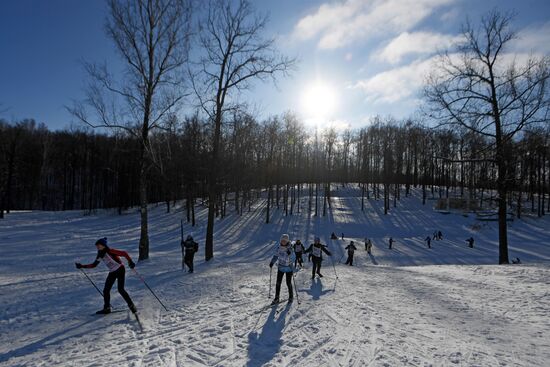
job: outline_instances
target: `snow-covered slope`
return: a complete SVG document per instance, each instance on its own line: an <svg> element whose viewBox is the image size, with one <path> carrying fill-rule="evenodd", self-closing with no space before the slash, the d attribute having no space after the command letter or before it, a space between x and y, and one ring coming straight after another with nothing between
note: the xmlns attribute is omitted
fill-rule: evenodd
<svg viewBox="0 0 550 367"><path fill-rule="evenodd" d="M384 217L380 201L370 200L361 213L359 191L350 187L337 190L328 217L314 217L304 212L286 217L276 210L271 224L264 224L265 213L260 206L241 217L233 214L216 223L216 258L207 264L203 262L205 210L199 210L199 225L193 230L186 224L185 233L192 233L201 245L194 274L182 273L179 242L181 210L166 215L162 206L151 208L151 259L136 267L170 310L164 311L137 277L127 272L127 289L140 310L146 332L141 333L132 317L126 312L100 317L90 315L103 304L99 295L84 276L74 268L74 261L91 262L95 254L94 241L106 235L113 247L126 250L135 258L139 231L139 214L134 212L121 216L106 212L87 217L78 212L51 213L37 212L12 213L0 222L0 366L286 366L481 365L544 366L550 358L550 304L550 220L529 218L513 222L510 229L510 257L520 257L523 265L495 266L498 252L496 222L478 226L473 216L436 214L429 205L423 207L418 197L404 198ZM301 303L264 309L269 302L269 262L275 242L284 231L308 244L318 234L333 252L334 268L330 258L323 261L323 279L310 280L310 263L295 278ZM362 240L366 236L374 240L373 256L367 256L361 241L354 268L338 262L350 240ZM433 249L427 249L422 239L436 230L442 230L445 240L432 242ZM101 266L88 273L101 289L107 271ZM113 289L111 302L115 308L124 308L122 298ZM345 233L345 240L329 241L332 232ZM465 239L471 235L477 240L474 250L467 247ZM393 251L387 248L388 237L396 239Z"/></svg>

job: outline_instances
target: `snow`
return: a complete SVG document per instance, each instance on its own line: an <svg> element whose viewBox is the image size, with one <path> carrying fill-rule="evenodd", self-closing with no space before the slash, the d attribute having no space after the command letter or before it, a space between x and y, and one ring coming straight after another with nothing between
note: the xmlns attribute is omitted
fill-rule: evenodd
<svg viewBox="0 0 550 367"><path fill-rule="evenodd" d="M233 213L216 224L215 260L203 262L206 210L198 207L198 228L185 225L184 234L192 233L200 246L193 274L182 273L179 241L182 207L166 215L164 206L151 206L150 223L151 259L135 267L170 310L165 312L137 277L127 268L127 290L139 309L145 330L142 334L129 311L99 317L90 315L102 306L102 299L84 276L74 268L74 261L93 262L96 238L107 236L112 247L128 251L136 259L139 234L139 213L132 211L119 216L109 210L86 216L79 212L15 212L0 221L0 244L2 251L0 266L0 366L311 366L544 366L550 358L550 219L529 217L512 222L509 230L510 258L520 257L521 265L498 266L497 222L478 222L474 215L440 214L431 209L431 200L423 207L417 191L413 197L404 198L384 217L382 200L366 200L366 211L361 213L360 190L351 186L334 191L334 202L326 218L308 215L304 198L301 213L286 217L278 210L266 226L262 202L241 217ZM330 257L323 262L323 279L310 280L311 262L295 278L300 301L262 310L269 303L269 260L281 232L308 245L317 234L333 253L334 269ZM351 239L359 242L353 267L338 263ZM107 271L102 264L87 272L101 290ZM443 241L432 241L432 250L422 241L435 230L443 231ZM120 310L126 306L114 288L111 303ZM374 241L372 257L365 253L363 239L367 236ZM345 234L345 240L328 240L332 231ZM474 249L468 248L465 240L472 235L476 241ZM390 235L395 241L393 250L387 249ZM288 295L283 283L281 297Z"/></svg>

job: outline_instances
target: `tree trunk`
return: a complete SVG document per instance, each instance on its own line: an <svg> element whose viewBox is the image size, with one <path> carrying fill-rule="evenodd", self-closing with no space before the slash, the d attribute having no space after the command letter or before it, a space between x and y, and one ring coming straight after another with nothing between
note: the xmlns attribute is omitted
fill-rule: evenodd
<svg viewBox="0 0 550 367"><path fill-rule="evenodd" d="M148 229L147 186L147 174L145 158L145 148L146 147L142 146L141 158L140 167L140 177L139 181L140 191L140 206L141 226L139 246L139 260L145 260L149 258L149 248Z"/></svg>

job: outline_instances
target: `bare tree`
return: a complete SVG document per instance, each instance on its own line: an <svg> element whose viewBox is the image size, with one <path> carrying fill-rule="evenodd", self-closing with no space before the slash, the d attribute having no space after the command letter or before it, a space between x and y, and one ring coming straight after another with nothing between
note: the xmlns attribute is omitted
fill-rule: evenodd
<svg viewBox="0 0 550 367"><path fill-rule="evenodd" d="M221 127L225 112L238 107L238 93L251 88L253 80L275 79L278 74L286 74L294 63L294 60L280 55L275 46L275 39L265 38L263 34L268 18L264 16L259 16L248 1L242 0L235 2L227 0L214 0L209 3L209 7L201 29L200 44L203 54L198 63L197 69L191 72L194 89L202 109L213 125L211 161L208 179L208 193L209 201L205 253L206 260L213 258L213 238L215 207L217 192Z"/></svg>
<svg viewBox="0 0 550 367"><path fill-rule="evenodd" d="M493 157L489 159L497 165L497 180L499 229L499 264L508 263L507 218L507 193L510 183L509 163L511 159L511 151L510 147L514 137L526 126L548 121L546 115L549 101L547 87L550 63L548 56L540 57L529 56L523 63L518 62L519 56L507 52L507 48L516 37L510 26L512 15L493 11L483 17L479 28L475 28L468 22L463 28L464 41L458 45L455 52L442 55L425 89L425 96L430 108L429 115L445 125L466 129L491 140L493 145Z"/></svg>
<svg viewBox="0 0 550 367"><path fill-rule="evenodd" d="M87 64L86 68L91 78L87 93L87 98L83 103L76 102L69 110L81 121L93 127L125 130L140 140L140 182L141 230L139 246L139 260L146 260L149 256L147 197L147 173L151 165L149 136L151 131L162 127L166 117L176 109L184 97L183 88L183 66L187 63L189 39L190 6L188 0L107 0L109 13L106 23L106 32L113 42L122 59L125 71L117 81L104 65ZM86 106L92 110L93 116L89 117Z"/></svg>

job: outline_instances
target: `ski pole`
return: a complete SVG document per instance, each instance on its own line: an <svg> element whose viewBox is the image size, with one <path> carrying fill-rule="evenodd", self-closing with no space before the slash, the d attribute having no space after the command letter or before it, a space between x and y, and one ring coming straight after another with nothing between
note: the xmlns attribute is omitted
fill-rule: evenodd
<svg viewBox="0 0 550 367"><path fill-rule="evenodd" d="M102 292L100 290L92 280L86 273L86 272L81 269L83 268L79 268L79 269L86 277L91 283L101 296L104 297ZM112 307L111 304L110 306Z"/></svg>
<svg viewBox="0 0 550 367"><path fill-rule="evenodd" d="M333 267L335 274L336 279L338 279L338 277L335 267L334 261L332 256L330 256Z"/></svg>
<svg viewBox="0 0 550 367"><path fill-rule="evenodd" d="M83 271L82 268L79 268L79 269L91 283L94 287L99 293L103 298L103 294L96 285L86 273L86 272Z"/></svg>
<svg viewBox="0 0 550 367"><path fill-rule="evenodd" d="M269 289L269 293L268 298L271 298L271 294L272 278L272 267L270 267L270 274Z"/></svg>
<svg viewBox="0 0 550 367"><path fill-rule="evenodd" d="M153 291L149 286L144 279L137 271L138 270L133 269L134 272L144 284L153 295L164 308L167 312L168 310L166 307Z"/></svg>
<svg viewBox="0 0 550 367"><path fill-rule="evenodd" d="M345 252L340 259L339 262L340 264L342 260L345 255Z"/></svg>
<svg viewBox="0 0 550 367"><path fill-rule="evenodd" d="M180 244L182 247L182 270L186 269L185 268L185 263L183 247L183 240L184 242L183 235L183 219L182 219L180 224L181 234L181 240Z"/></svg>
<svg viewBox="0 0 550 367"><path fill-rule="evenodd" d="M300 304L300 302L298 294L298 290L296 286L295 280L295 276L293 273L293 279L294 287L296 295L297 303Z"/></svg>

